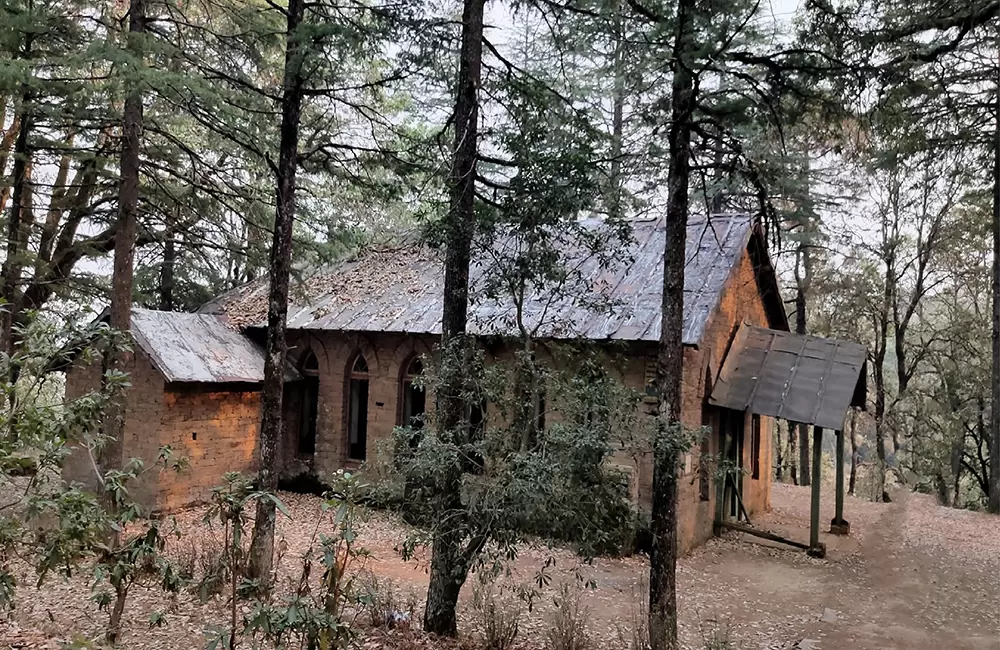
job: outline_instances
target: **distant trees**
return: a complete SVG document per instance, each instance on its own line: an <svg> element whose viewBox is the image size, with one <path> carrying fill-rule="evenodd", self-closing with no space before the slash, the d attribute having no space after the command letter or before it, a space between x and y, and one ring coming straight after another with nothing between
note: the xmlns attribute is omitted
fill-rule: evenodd
<svg viewBox="0 0 1000 650"><path fill-rule="evenodd" d="M957 159L967 172L955 181L951 208L946 210L945 222L953 220L979 202L975 197L993 182L986 171L993 168L993 129L983 125L995 125L996 52L995 25L998 9L994 3L960 2L945 8L933 3L905 3L880 1L809 7L803 15L801 38L825 52L827 69L835 73L834 95L855 117L850 120L855 135L844 151L871 166L859 178L902 170L919 160L913 173L923 176L929 164L932 176L940 171L937 162ZM882 458L887 437L893 437L894 456L890 464L905 466L909 480L926 481L919 457L916 437L937 404L916 394L924 372L936 372L929 367L929 357L947 329L938 306L948 283L935 261L945 254L944 229L925 219L891 230L883 237L881 279L874 282L881 294L872 327L877 334L872 346L875 395L876 450ZM930 191L940 199L941 183L929 182ZM861 98L878 97L873 103ZM915 212L927 212L913 205Z"/></svg>

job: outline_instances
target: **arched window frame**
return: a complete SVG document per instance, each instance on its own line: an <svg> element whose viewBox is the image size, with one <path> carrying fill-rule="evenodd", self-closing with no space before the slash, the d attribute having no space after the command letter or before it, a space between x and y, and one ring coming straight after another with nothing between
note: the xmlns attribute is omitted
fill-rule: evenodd
<svg viewBox="0 0 1000 650"><path fill-rule="evenodd" d="M346 439L347 459L355 461L365 461L367 456L368 412L368 403L370 380L370 370L367 360L361 351L352 356L348 369L345 388Z"/></svg>
<svg viewBox="0 0 1000 650"><path fill-rule="evenodd" d="M303 380L301 418L299 425L297 448L297 452L300 457L310 457L315 454L317 434L319 387L319 366L318 357L312 349L307 349L301 357L299 365L299 372L302 376Z"/></svg>
<svg viewBox="0 0 1000 650"><path fill-rule="evenodd" d="M423 373L423 362L419 356L412 356L402 365L399 383L399 404L397 422L398 426L412 426L415 430L423 427L423 417L426 412L426 388L414 386L414 382Z"/></svg>

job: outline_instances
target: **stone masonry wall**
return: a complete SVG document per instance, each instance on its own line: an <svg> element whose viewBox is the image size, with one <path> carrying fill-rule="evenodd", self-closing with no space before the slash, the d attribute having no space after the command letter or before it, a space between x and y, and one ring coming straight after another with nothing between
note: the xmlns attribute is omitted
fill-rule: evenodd
<svg viewBox="0 0 1000 650"><path fill-rule="evenodd" d="M145 353L137 346L129 373L130 387L126 389L124 458L142 458L148 470L129 486L132 498L145 508L161 511L174 509L205 500L226 471L254 471L260 412L259 392L209 385L169 386ZM66 399L74 399L100 389L101 363L97 361L87 366L76 365L67 372ZM81 483L93 489L96 483L92 462L81 449L76 447L64 463L63 476L66 481ZM170 445L176 456L186 458L189 466L180 473L153 467L162 445Z"/></svg>
<svg viewBox="0 0 1000 650"><path fill-rule="evenodd" d="M159 473L156 510L172 510L194 503L208 501L213 488L220 484L225 473L232 471L255 473L257 466L257 446L260 416L260 390L216 390L212 385L199 385L191 388L168 387L164 395L164 405L158 441L160 445L170 445L174 453L185 458L187 466L181 473L167 470Z"/></svg>
<svg viewBox="0 0 1000 650"><path fill-rule="evenodd" d="M124 459L137 457L149 464L155 460L159 448L158 439L163 400L164 381L162 376L142 350L136 348L129 371L129 387L125 389L125 424ZM99 359L88 365L76 364L67 372L65 394L68 401L101 390L101 363ZM73 452L64 460L63 477L70 482L78 482L92 489L96 488L96 477L92 461L83 449L71 445ZM151 470L130 486L132 498L145 507L151 507L155 502L156 485L155 470Z"/></svg>
<svg viewBox="0 0 1000 650"><path fill-rule="evenodd" d="M182 473L149 471L132 491L136 499L145 506L167 511L207 499L226 471L254 471L260 412L259 392L245 387L201 385L183 387L167 385L142 351L137 349L126 406L126 457L138 456L151 464L161 446L169 443L177 455L187 457L189 465ZM367 458L374 458L401 418L400 376L413 357L432 354L435 337L331 332L289 332L290 358L294 364L309 350L314 351L320 368L316 452L311 460L296 456L300 405L294 383L286 389L285 430L280 452L286 475L310 469L321 479L338 469L358 467L358 460L347 458L347 388L350 369L359 354L365 357L369 370ZM687 426L700 428L706 393L706 373L714 381L738 325L744 320L757 325L768 326L749 255L745 254L726 285L720 306L710 319L699 347L685 347L682 416ZM685 552L712 535L716 491L713 483L708 501L700 499L697 445L683 460L678 522L680 551ZM744 478L744 503L751 514L767 510L771 476L771 418L761 418L760 479ZM646 386L648 361L655 353L655 344L633 345L614 371L626 385L640 390ZM648 508L651 491L651 458L641 458L637 464L622 453L614 463L632 468L635 499ZM67 374L67 398L72 399L100 386L100 363L87 367L75 367ZM94 475L89 460L75 453L65 462L65 478L85 482ZM751 467L751 423L748 415L745 424L744 467ZM718 454L718 435L710 436L709 453ZM433 396L427 396L427 408L433 409ZM717 413L710 418L717 428Z"/></svg>

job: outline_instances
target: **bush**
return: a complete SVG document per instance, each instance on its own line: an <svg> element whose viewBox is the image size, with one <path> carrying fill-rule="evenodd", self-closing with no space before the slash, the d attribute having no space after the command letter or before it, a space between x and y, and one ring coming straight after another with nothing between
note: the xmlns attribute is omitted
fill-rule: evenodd
<svg viewBox="0 0 1000 650"><path fill-rule="evenodd" d="M416 599L411 591L404 597L397 585L391 578L380 578L373 571L365 570L358 575L358 600L368 615L370 624L374 628L390 628L402 625L407 625L414 615L417 607Z"/></svg>
<svg viewBox="0 0 1000 650"><path fill-rule="evenodd" d="M481 578L475 586L473 592L473 608L476 618L476 625L482 640L484 650L507 650L512 647L519 633L522 610L520 601L514 596L503 597L487 578Z"/></svg>
<svg viewBox="0 0 1000 650"><path fill-rule="evenodd" d="M229 566L230 562L223 544L213 536L206 536L199 552L195 550L200 575L200 579L193 585L192 589L202 602L222 593L230 582Z"/></svg>
<svg viewBox="0 0 1000 650"><path fill-rule="evenodd" d="M182 581L189 583L193 582L195 577L198 564L199 555L197 546L192 541L177 551L176 556L175 563L178 575Z"/></svg>
<svg viewBox="0 0 1000 650"><path fill-rule="evenodd" d="M19 453L4 454L0 449L0 472L12 477L33 476L38 472L38 462L34 457Z"/></svg>
<svg viewBox="0 0 1000 650"><path fill-rule="evenodd" d="M586 620L589 616L589 609L581 604L581 585L577 583L573 584L563 583L555 600L556 609L550 620L550 626L546 634L546 647L550 650L588 650L593 646L586 628Z"/></svg>

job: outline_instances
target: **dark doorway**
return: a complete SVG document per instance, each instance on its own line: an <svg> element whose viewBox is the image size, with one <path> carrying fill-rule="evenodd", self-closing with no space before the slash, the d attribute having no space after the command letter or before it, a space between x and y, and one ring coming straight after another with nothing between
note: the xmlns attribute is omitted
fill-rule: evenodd
<svg viewBox="0 0 1000 650"><path fill-rule="evenodd" d="M302 409L297 448L298 455L309 457L314 455L316 446L319 386L319 374L318 361L313 351L307 351L300 366L300 373L303 377L302 388Z"/></svg>
<svg viewBox="0 0 1000 650"><path fill-rule="evenodd" d="M359 354L351 368L348 384L348 459L362 461L366 460L367 446L368 402L369 379L368 365L364 357Z"/></svg>
<svg viewBox="0 0 1000 650"><path fill-rule="evenodd" d="M719 411L720 425L719 429L720 441L720 450L724 450L722 456L725 460L726 470L723 499L724 507L724 517L740 519L740 502L743 492L744 419L744 413L728 409L723 409Z"/></svg>

